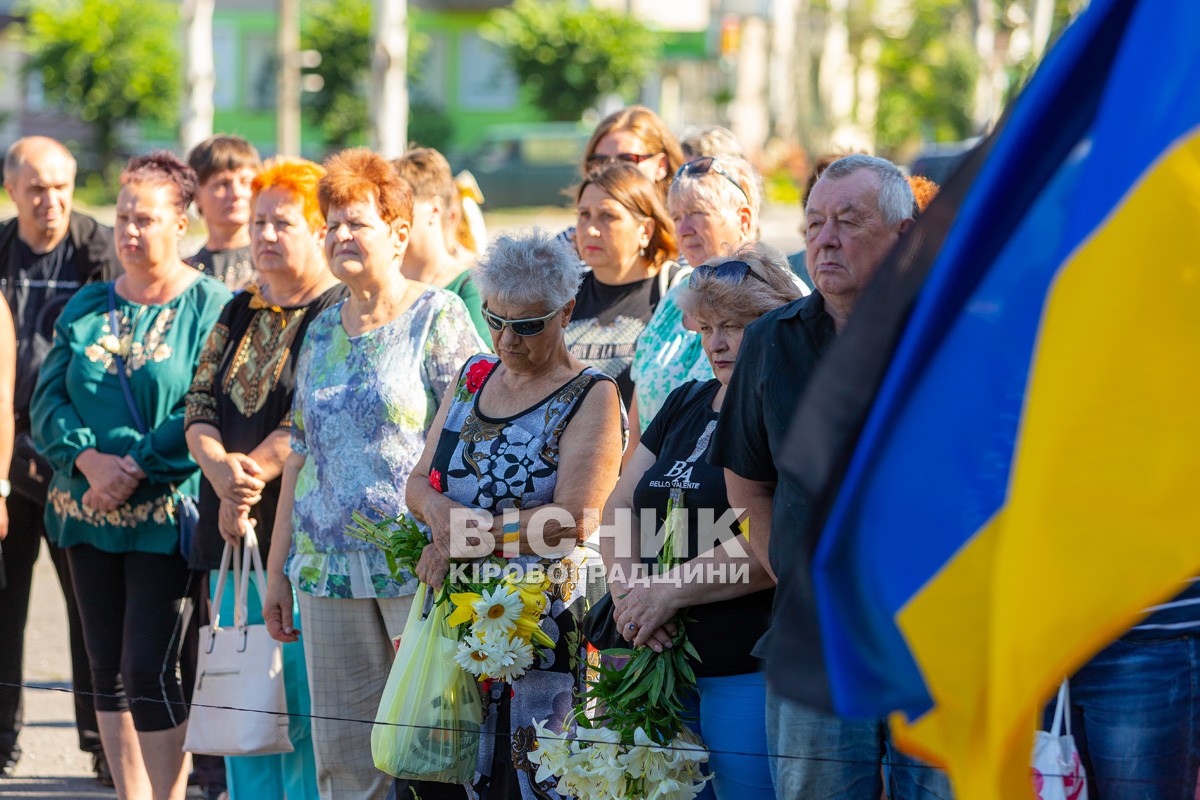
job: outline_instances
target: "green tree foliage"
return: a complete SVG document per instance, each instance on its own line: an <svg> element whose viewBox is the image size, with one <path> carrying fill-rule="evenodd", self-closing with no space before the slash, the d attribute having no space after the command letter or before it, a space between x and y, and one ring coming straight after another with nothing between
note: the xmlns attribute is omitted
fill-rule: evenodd
<svg viewBox="0 0 1200 800"><path fill-rule="evenodd" d="M910 22L904 30L889 30L883 39L877 66L880 88L876 125L877 147L881 153L893 152L919 141L945 141L962 139L972 134L972 109L979 66L966 5L962 0L911 0Z"/></svg>
<svg viewBox="0 0 1200 800"><path fill-rule="evenodd" d="M534 103L552 120L577 120L605 94L616 93L633 96L641 82L653 69L660 47L658 36L633 17L608 10L588 7L580 8L567 0L515 0L511 8L495 10L483 31L484 36L501 46L523 85L531 92Z"/></svg>
<svg viewBox="0 0 1200 800"><path fill-rule="evenodd" d="M372 14L370 0L323 0L317 3L305 4L302 20L301 47L321 53L321 64L311 71L321 76L324 82L321 90L305 96L304 107L311 120L322 128L329 149L341 149L363 136L368 122L366 97L370 71L372 44Z"/></svg>
<svg viewBox="0 0 1200 800"><path fill-rule="evenodd" d="M92 146L105 171L116 161L120 147L121 126L145 120L169 122L176 116L180 89L180 56L176 41L179 19L178 6L156 0L32 0L27 7L25 41L29 57L25 69L40 76L47 100L61 105L91 125L94 138Z"/></svg>
<svg viewBox="0 0 1200 800"><path fill-rule="evenodd" d="M321 0L305 6L302 19L301 47L321 53L321 64L310 71L323 77L323 85L320 91L305 95L303 102L305 111L311 121L322 129L328 149L335 150L363 141L368 125L367 101L373 40L371 0ZM424 145L441 149L447 146L453 131L449 118L438 108L414 100L410 108L409 133L411 139ZM410 86L420 78L421 56L429 49L428 37L411 32L411 14L407 69Z"/></svg>

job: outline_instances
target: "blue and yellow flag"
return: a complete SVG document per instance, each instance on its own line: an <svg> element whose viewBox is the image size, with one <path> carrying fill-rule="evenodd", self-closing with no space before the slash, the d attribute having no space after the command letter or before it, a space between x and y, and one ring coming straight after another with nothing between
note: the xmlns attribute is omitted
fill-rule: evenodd
<svg viewBox="0 0 1200 800"><path fill-rule="evenodd" d="M1137 621L1144 609L1177 593L1200 567L1200 272L1200 3L1192 0L1094 0L1050 54L1014 107L964 200L897 339L830 511L814 560L813 577L834 707L848 717L889 715L897 742L949 769L959 800L1029 798L1032 734L1041 708L1059 681Z"/></svg>

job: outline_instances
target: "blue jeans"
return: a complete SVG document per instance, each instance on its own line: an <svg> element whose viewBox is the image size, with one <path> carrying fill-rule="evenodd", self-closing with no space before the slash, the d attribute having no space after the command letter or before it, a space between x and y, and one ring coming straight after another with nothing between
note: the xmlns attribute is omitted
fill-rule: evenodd
<svg viewBox="0 0 1200 800"><path fill-rule="evenodd" d="M721 677L701 677L697 679L698 699L689 703L692 718L687 724L699 735L710 752L707 769L715 776L697 800L741 800L746 797L767 800L774 797L768 754L765 723L766 687L761 672Z"/></svg>
<svg viewBox="0 0 1200 800"><path fill-rule="evenodd" d="M1200 759L1200 636L1190 635L1164 639L1128 637L1118 640L1097 655L1071 678L1072 731L1089 779L1089 800L1194 800ZM1046 724L1054 710L1051 702Z"/></svg>
<svg viewBox="0 0 1200 800"><path fill-rule="evenodd" d="M883 720L849 721L798 704L768 690L766 721L776 797L780 800L878 800L883 792L883 767L887 767L888 797L897 800L951 800L952 796L948 780L945 774L900 753L891 743Z"/></svg>

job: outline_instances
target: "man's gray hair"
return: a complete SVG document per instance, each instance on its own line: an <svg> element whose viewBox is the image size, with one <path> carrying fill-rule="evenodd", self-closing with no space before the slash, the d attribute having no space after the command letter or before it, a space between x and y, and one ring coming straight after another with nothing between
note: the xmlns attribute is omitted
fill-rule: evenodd
<svg viewBox="0 0 1200 800"><path fill-rule="evenodd" d="M578 255L568 243L541 228L533 228L522 232L497 237L477 262L473 276L485 301L495 299L514 304L543 304L547 311L561 308L576 296L585 271Z"/></svg>
<svg viewBox="0 0 1200 800"><path fill-rule="evenodd" d="M822 173L819 180L846 178L857 171L865 169L874 173L879 181L878 207L887 226L895 226L904 220L916 217L916 202L911 186L907 178L893 162L878 157L859 154L853 154L840 159L832 163Z"/></svg>

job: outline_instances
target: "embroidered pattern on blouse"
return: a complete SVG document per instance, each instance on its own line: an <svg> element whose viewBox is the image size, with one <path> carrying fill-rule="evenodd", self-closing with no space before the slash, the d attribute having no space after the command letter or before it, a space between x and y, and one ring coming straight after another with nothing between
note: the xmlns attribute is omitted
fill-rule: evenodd
<svg viewBox="0 0 1200 800"><path fill-rule="evenodd" d="M163 495L136 505L125 504L112 511L104 512L90 508L73 498L69 492L58 488L50 488L47 497L47 501L57 516L81 521L94 526L104 526L124 528L135 528L150 521L159 524L166 524L174 520L177 502L174 494Z"/></svg>
<svg viewBox="0 0 1200 800"><path fill-rule="evenodd" d="M258 310L251 324L239 343L222 387L240 413L249 418L260 411L277 382L290 356L291 347L307 308L285 310L269 307Z"/></svg>
<svg viewBox="0 0 1200 800"><path fill-rule="evenodd" d="M174 349L165 341L176 317L176 308L164 308L159 311L142 341L133 341L134 329L144 306L131 318L126 310L118 311L118 331L113 332L107 314L102 324L100 336L96 342L86 347L83 353L94 363L100 363L108 374L116 375L114 354L120 354L125 361L127 377L148 363L158 363L168 360L174 353Z"/></svg>
<svg viewBox="0 0 1200 800"><path fill-rule="evenodd" d="M185 425L189 425L195 422L203 422L219 427L219 417L217 401L212 390L219 369L220 361L229 337L229 327L218 322L214 327L200 354L198 364L189 393L186 412Z"/></svg>

